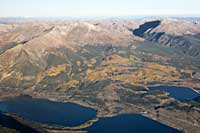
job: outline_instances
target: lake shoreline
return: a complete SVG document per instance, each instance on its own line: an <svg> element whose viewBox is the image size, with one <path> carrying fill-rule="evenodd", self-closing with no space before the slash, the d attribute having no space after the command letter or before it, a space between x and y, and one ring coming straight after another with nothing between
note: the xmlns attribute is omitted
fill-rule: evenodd
<svg viewBox="0 0 200 133"><path fill-rule="evenodd" d="M200 94L200 92L199 92L192 87L181 85L172 85L158 84L154 84L156 85L151 85L145 86L146 88L151 87L156 87L163 86L167 86L178 87L182 87L189 88L199 94Z"/></svg>
<svg viewBox="0 0 200 133"><path fill-rule="evenodd" d="M89 127L93 125L94 122L95 124L98 120L99 119L112 119L113 117L117 117L123 115L133 115L136 113L128 113L124 114L120 114L108 117L97 117L96 116L97 120L91 120L90 122L90 120L86 122L81 124L78 126L70 126L70 127L55 125L53 125L49 124L51 125L42 122L38 122L31 120L28 119L22 116L19 116L15 114L11 114L12 117L16 118L20 121L27 123L30 123L34 125L40 125L38 126L42 127L47 130L60 130L58 131L63 130L76 130L76 131L81 129ZM135 115L140 115L145 117L147 117L141 114L137 114ZM69 103L68 101L66 102L62 102L65 103ZM164 124L162 125L169 126ZM147 118L151 119L150 117ZM161 124L162 124L158 121L155 122L159 122ZM31 96L26 96L29 97ZM76 104L78 105L77 102ZM40 98L39 100L41 100ZM47 100L46 98L45 100ZM171 126L170 128L172 128Z"/></svg>

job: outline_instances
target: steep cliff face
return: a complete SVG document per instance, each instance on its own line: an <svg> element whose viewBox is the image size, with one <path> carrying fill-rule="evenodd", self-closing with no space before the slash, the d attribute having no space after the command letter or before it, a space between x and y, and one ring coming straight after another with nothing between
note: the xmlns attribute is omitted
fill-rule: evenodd
<svg viewBox="0 0 200 133"><path fill-rule="evenodd" d="M132 29L133 34L140 37L144 38L150 41L158 43L169 47L182 49L183 53L187 54L193 57L199 56L200 54L200 41L199 36L200 28L200 24L194 23L193 22L179 21L171 19L167 19L165 20L155 21L147 22L141 25L140 25L138 29Z"/></svg>

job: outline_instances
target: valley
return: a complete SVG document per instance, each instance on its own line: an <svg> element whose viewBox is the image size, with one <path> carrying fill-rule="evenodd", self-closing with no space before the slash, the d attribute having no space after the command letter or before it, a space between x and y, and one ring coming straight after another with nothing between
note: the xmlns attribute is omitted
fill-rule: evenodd
<svg viewBox="0 0 200 133"><path fill-rule="evenodd" d="M97 117L100 118L119 116L122 114L140 114L147 117L178 130L190 133L197 133L200 129L200 105L199 101L200 85L200 40L199 36L200 32L200 23L196 23L189 21L170 19L163 19L159 20L150 20L146 21L142 20L121 20L61 21L46 21L0 24L0 103L5 100L23 95L28 95L34 98L38 98L47 99L56 102L70 102L79 104L97 110ZM193 89L198 94L190 99L177 99L173 97L166 91L152 90L147 87L156 85L169 86L175 86L180 87L179 91L183 91L182 87L188 87ZM57 127L45 126L37 123L36 129L38 128L48 132L53 132L60 129ZM14 118L21 120L20 116L14 116ZM59 128L65 129L63 126Z"/></svg>

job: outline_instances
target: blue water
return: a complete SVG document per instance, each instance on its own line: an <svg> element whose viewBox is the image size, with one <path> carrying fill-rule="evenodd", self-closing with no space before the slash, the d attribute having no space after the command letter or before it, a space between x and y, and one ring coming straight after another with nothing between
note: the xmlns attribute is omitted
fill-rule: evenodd
<svg viewBox="0 0 200 133"><path fill-rule="evenodd" d="M0 110L6 112L10 112L15 113L27 119L34 121L43 123L60 125L65 126L76 126L96 117L96 110L76 104L73 103L55 102L43 99L39 99L33 98L29 96L21 96L6 100L0 102Z"/></svg>
<svg viewBox="0 0 200 133"><path fill-rule="evenodd" d="M86 131L94 133L181 133L181 131L175 129L165 125L138 114L123 114L125 115L114 116L116 117L104 118L99 118L101 119L92 125L92 126L85 129L83 130Z"/></svg>
<svg viewBox="0 0 200 133"><path fill-rule="evenodd" d="M172 97L179 100L191 100L197 98L199 95L200 97L200 94L191 89L192 88L185 87L169 86L155 86L153 87L147 87L151 90L158 90L168 92L170 97Z"/></svg>
<svg viewBox="0 0 200 133"><path fill-rule="evenodd" d="M43 123L59 125L66 126L76 126L96 117L96 110L76 104L72 103L57 102L49 101L49 100L33 98L29 96L20 96L14 98L8 99L4 101L0 101L0 110L7 112L13 112L27 119ZM117 116L108 118L99 118L99 120L90 127L83 129L85 131L99 133L113 133L111 132L118 133L180 133L180 131L160 123L138 114L125 114ZM10 126L9 123L2 123L8 125L6 126ZM18 125L14 125L14 127L18 127Z"/></svg>

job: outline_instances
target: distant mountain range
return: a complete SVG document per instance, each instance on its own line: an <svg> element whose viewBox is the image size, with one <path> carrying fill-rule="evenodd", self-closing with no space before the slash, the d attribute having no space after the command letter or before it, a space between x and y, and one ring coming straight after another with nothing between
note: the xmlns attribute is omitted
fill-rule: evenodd
<svg viewBox="0 0 200 133"><path fill-rule="evenodd" d="M170 18L184 21L199 22L200 22L200 16L198 17L186 17L164 16L119 16L113 17L104 16L100 17L0 17L0 23L4 24L9 23L18 23L32 21L52 21L75 20L101 20L105 19L116 20L147 20L164 19Z"/></svg>

